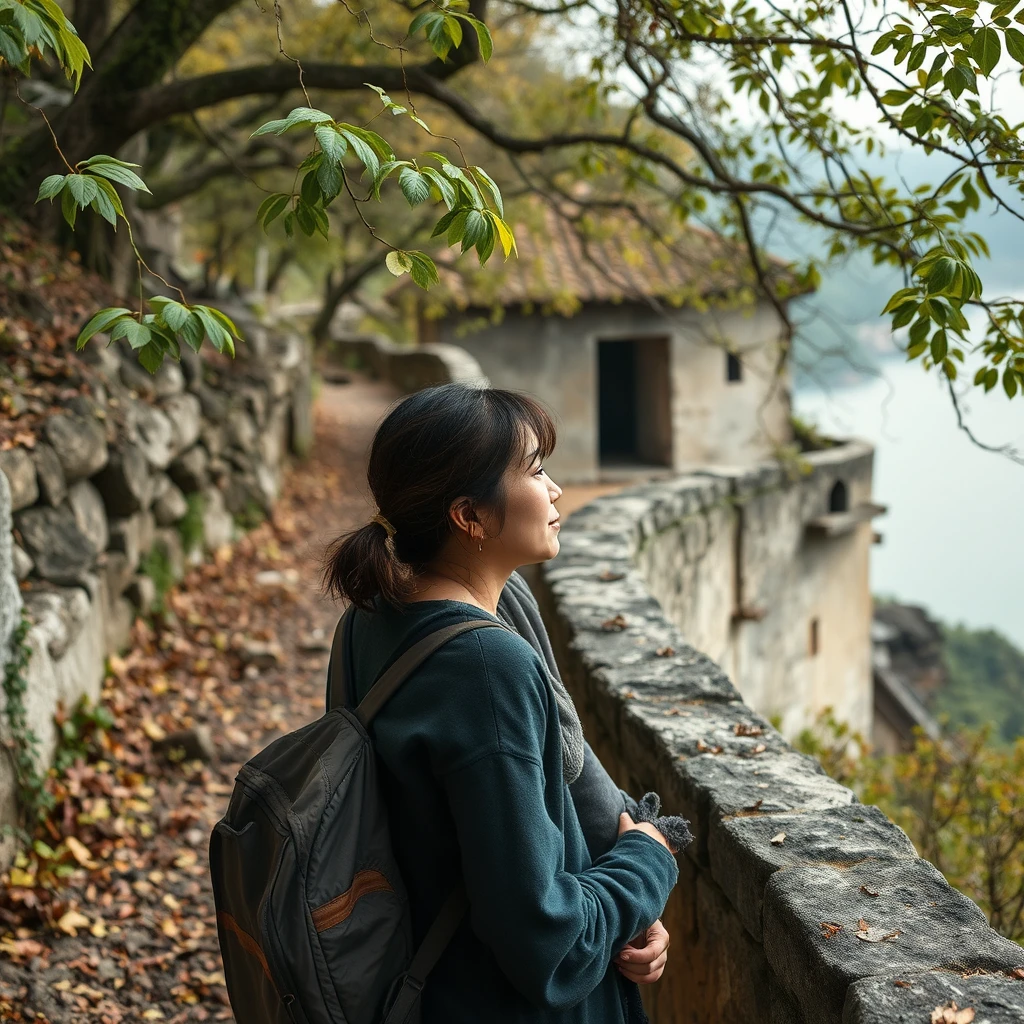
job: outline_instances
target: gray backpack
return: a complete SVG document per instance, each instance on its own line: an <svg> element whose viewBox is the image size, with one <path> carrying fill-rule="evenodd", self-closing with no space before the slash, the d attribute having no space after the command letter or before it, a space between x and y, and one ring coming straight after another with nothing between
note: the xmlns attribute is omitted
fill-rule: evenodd
<svg viewBox="0 0 1024 1024"><path fill-rule="evenodd" d="M460 884L448 898L414 956L408 899L392 853L386 810L378 787L376 759L368 733L369 723L413 671L440 646L469 629L501 626L484 618L444 627L411 646L383 673L354 711L345 706L345 665L351 610L338 622L332 651L327 713L317 721L276 740L241 768L225 815L214 828L210 845L210 862L226 985L238 1024L417 1024L422 984L454 934L467 909L466 895Z"/></svg>

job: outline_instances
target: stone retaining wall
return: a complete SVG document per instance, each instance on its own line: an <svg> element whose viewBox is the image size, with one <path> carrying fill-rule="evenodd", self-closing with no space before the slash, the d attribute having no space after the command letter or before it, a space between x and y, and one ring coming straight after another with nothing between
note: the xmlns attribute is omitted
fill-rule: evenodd
<svg viewBox="0 0 1024 1024"><path fill-rule="evenodd" d="M390 381L404 393L409 394L431 385L459 381L480 386L488 386L488 381L475 358L458 346L447 344L423 344L412 347L399 345L383 337L369 335L365 336L336 336L331 341L331 359L344 364L353 357L358 366L366 369L376 377Z"/></svg>
<svg viewBox="0 0 1024 1024"><path fill-rule="evenodd" d="M690 817L696 840L680 859L680 881L664 914L673 941L668 972L648 997L653 1024L927 1024L935 1007L952 1001L976 1008L976 1021L1005 1024L1024 1022L1024 966L1024 949L991 930L978 906L950 887L932 865L918 858L907 836L876 808L859 804L854 794L825 775L817 762L794 751L779 732L747 705L723 669L686 639L654 595L681 570L677 545L673 571L650 551L667 530L683 536L715 506L708 494L719 490L744 507L744 496L763 494L763 470L683 477L599 499L570 517L561 531L561 554L537 573L534 584L566 681L580 709L589 741L622 787L636 793L659 790L669 811ZM730 586L729 581L704 579L691 564L692 603L700 605L708 588Z"/></svg>
<svg viewBox="0 0 1024 1024"><path fill-rule="evenodd" d="M305 454L312 442L311 362L307 343L296 336L271 334L244 311L232 311L245 339L234 361L215 356L202 359L186 348L180 364L168 360L154 377L140 367L130 350L92 340L85 353L98 372L92 396L73 398L64 410L47 418L35 446L0 452L0 665L23 604L32 625L27 640L32 650L26 700L29 726L39 738L41 756L48 765L58 744L54 715L59 704L70 710L82 697L99 698L106 656L124 648L134 616L148 611L156 595L154 579L143 571L149 553L159 548L161 569L179 580L188 563L232 540L238 522L249 525L272 507L289 453ZM14 783L8 758L0 758L0 825L15 822ZM182 536L192 532L201 546L186 552ZM0 865L10 857L14 845L0 843ZM192 530L180 529L187 516Z"/></svg>

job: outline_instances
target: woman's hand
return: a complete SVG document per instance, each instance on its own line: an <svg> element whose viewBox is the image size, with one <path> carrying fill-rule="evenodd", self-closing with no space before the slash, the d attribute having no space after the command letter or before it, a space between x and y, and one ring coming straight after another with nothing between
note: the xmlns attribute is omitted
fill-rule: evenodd
<svg viewBox="0 0 1024 1024"><path fill-rule="evenodd" d="M622 835L625 831L636 830L643 832L661 844L674 855L679 851L670 845L664 836L654 825L645 822L635 823L627 812L623 812L619 817L618 835Z"/></svg>
<svg viewBox="0 0 1024 1024"><path fill-rule="evenodd" d="M625 947L615 959L614 963L623 976L638 984L650 984L661 978L667 963L667 953L671 938L659 919L649 928L644 936Z"/></svg>

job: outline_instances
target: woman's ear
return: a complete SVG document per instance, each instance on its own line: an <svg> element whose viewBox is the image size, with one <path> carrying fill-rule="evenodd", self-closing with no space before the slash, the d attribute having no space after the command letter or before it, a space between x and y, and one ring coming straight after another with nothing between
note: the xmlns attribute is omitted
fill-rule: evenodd
<svg viewBox="0 0 1024 1024"><path fill-rule="evenodd" d="M449 518L453 526L471 539L476 539L476 534L482 532L482 527L471 500L466 497L459 497L449 507Z"/></svg>

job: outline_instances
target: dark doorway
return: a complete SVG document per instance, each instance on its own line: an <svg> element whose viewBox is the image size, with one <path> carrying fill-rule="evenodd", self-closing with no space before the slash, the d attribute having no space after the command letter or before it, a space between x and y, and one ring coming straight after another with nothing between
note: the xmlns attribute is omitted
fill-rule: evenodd
<svg viewBox="0 0 1024 1024"><path fill-rule="evenodd" d="M632 464L666 466L671 464L670 373L668 338L598 341L598 437L600 462L605 465Z"/></svg>
<svg viewBox="0 0 1024 1024"><path fill-rule="evenodd" d="M632 341L600 341L598 345L599 413L599 453L602 461L636 458L636 417L637 398L635 349Z"/></svg>

